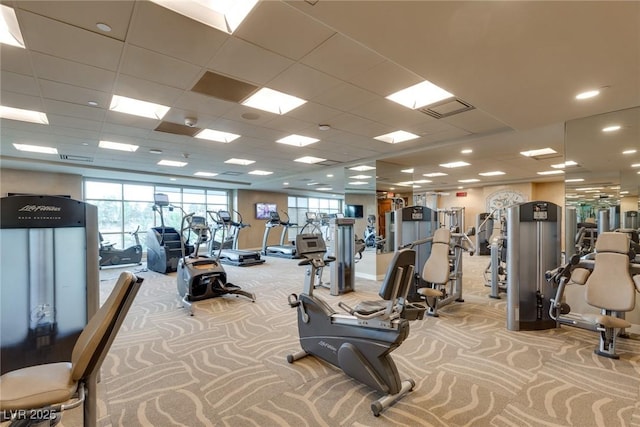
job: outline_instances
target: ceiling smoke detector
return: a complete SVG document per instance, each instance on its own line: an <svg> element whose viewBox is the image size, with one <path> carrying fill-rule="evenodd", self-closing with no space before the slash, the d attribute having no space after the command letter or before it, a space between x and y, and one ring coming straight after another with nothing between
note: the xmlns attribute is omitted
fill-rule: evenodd
<svg viewBox="0 0 640 427"><path fill-rule="evenodd" d="M319 124L318 127L318 129L322 131L326 131L331 129L331 126L327 124Z"/></svg>
<svg viewBox="0 0 640 427"><path fill-rule="evenodd" d="M191 127L195 127L197 123L197 118L191 118L187 117L189 118L185 118L184 123L186 126Z"/></svg>

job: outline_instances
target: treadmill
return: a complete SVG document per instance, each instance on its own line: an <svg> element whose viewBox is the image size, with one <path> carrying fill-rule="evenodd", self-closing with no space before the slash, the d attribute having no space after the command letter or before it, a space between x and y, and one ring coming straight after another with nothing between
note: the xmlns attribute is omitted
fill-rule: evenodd
<svg viewBox="0 0 640 427"><path fill-rule="evenodd" d="M285 239L288 228L292 226L296 226L297 224L286 221L282 221L278 213L274 211L270 211L270 218L265 225L265 231L263 239L263 245L262 254L266 256L273 256L293 259L298 257L295 245L285 245ZM280 238L280 245L267 245L269 235L272 229L277 227L283 227Z"/></svg>
<svg viewBox="0 0 640 427"><path fill-rule="evenodd" d="M234 222L229 211L225 210L219 210L216 214L217 218L216 222L220 228L227 232L227 235L232 235L232 248L226 248L223 244L222 249L212 249L210 256L217 256L219 251L219 261L223 264L238 266L250 266L264 263L266 261L261 258L260 251L238 250L238 236L241 229L250 225L243 224L242 219L238 212L240 222ZM225 234L223 231L223 241ZM208 212L212 218L211 212Z"/></svg>

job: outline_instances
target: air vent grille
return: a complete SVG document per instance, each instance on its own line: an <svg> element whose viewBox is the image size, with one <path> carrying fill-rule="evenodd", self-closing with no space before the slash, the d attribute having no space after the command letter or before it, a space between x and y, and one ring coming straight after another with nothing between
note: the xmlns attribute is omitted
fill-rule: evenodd
<svg viewBox="0 0 640 427"><path fill-rule="evenodd" d="M418 111L438 119L440 119L458 114L475 109L475 107L464 101L456 98L454 99L450 99L422 108L418 109Z"/></svg>
<svg viewBox="0 0 640 427"><path fill-rule="evenodd" d="M232 102L238 103L242 101L259 88L257 86L227 77L222 75L207 71L191 90L199 93Z"/></svg>
<svg viewBox="0 0 640 427"><path fill-rule="evenodd" d="M94 161L93 157L74 155L61 154L59 155L61 160L71 161L82 162L92 163Z"/></svg>

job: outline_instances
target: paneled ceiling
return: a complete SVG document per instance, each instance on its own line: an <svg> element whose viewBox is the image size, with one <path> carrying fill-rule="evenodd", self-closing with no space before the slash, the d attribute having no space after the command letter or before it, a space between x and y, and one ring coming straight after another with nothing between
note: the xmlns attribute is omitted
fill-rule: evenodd
<svg viewBox="0 0 640 427"><path fill-rule="evenodd" d="M114 178L200 186L295 192L314 190L308 182L320 182L329 194L343 192L343 168L382 160L398 169L397 175L385 176L383 186L390 188L400 181L423 179L422 173L441 171L449 174L419 185L422 192L513 182L558 181L564 177L538 175L564 160L564 122L607 112L611 122L623 120L621 131L603 137L598 129L584 130L582 145L590 159L579 165L585 173L600 171L605 164L630 172L640 161L640 154L622 155L623 150L640 147L638 114L615 115L611 112L640 106L640 2L586 2L278 1L261 1L232 36L147 1L0 1L15 9L26 49L1 44L1 105L46 112L49 126L2 119L0 155L3 168L70 172L98 178ZM208 71L258 88L267 87L303 98L308 102L282 116L191 90ZM108 111L112 95L120 95L170 106L163 120L171 128L184 128L185 119L195 119L197 128L210 128L242 135L228 145L156 130L162 121ZM475 108L439 119L385 99L389 94L427 79ZM402 129L421 136L413 141L390 145L372 137ZM294 147L274 142L292 133L321 139L307 147ZM135 154L98 148L100 139L139 145ZM56 147L61 156L20 152L13 143ZM525 158L519 152L546 147L556 149L557 155L539 159ZM576 93L599 87L602 95L582 102L575 99ZM328 159L323 164L309 165L292 161L305 155ZM188 162L182 169L156 165L162 159ZM464 160L471 166L444 170L441 163ZM250 167L226 163L231 157L256 160ZM506 175L482 178L478 173L500 170ZM274 172L266 177L247 174L254 169ZM193 177L199 171L219 174L210 178ZM460 184L460 179L480 178L477 184ZM111 31L99 30L97 23L107 23ZM414 168L409 176L399 170Z"/></svg>

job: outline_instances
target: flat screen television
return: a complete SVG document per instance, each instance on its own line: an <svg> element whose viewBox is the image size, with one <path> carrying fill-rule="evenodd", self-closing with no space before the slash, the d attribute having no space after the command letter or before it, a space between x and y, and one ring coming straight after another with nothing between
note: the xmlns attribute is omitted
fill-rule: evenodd
<svg viewBox="0 0 640 427"><path fill-rule="evenodd" d="M363 218L364 216L364 212L363 205L346 205L345 212L345 217L350 218Z"/></svg>
<svg viewBox="0 0 640 427"><path fill-rule="evenodd" d="M277 207L275 203L256 203L256 219L270 219L270 212L272 211L276 212L277 211Z"/></svg>

